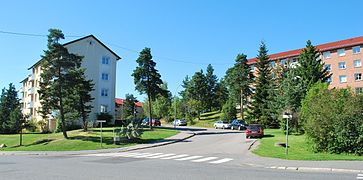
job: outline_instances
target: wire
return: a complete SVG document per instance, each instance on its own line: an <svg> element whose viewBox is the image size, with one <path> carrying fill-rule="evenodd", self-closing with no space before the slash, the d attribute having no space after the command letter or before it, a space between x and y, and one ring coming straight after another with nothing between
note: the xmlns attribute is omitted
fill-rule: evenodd
<svg viewBox="0 0 363 180"><path fill-rule="evenodd" d="M152 56L155 57L159 59L162 59L168 61L182 63L188 64L205 65L211 64L216 65L232 65L235 63L207 63L195 62L180 60L172 58L162 56L154 55ZM112 43L106 43L108 44L115 47L128 51L134 53L139 54L139 51L132 49L117 45L118 44Z"/></svg>
<svg viewBox="0 0 363 180"><path fill-rule="evenodd" d="M195 62L182 60L166 57L154 55L154 57L168 61L173 62L189 64L202 65L206 65L210 64L217 65L233 65L233 63L209 63ZM16 35L23 36L42 37L47 37L47 35L42 34L38 34L26 33L16 32L6 31L0 30L0 33L5 34ZM121 49L138 54L139 52L139 51L128 48L118 45L114 43L108 43L108 44ZM82 37L84 36L72 35L68 35L65 37Z"/></svg>
<svg viewBox="0 0 363 180"><path fill-rule="evenodd" d="M4 31L0 30L0 33L6 34L17 35L26 36L41 37L47 37L47 35L42 34L38 34L24 33L16 32ZM83 36L69 35L67 36L65 37L81 37Z"/></svg>

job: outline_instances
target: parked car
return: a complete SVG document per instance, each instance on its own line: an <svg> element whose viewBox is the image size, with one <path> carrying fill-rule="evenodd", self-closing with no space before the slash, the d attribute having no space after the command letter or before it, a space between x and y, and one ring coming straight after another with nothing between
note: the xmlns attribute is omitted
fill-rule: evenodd
<svg viewBox="0 0 363 180"><path fill-rule="evenodd" d="M239 120L235 119L237 120L233 120L231 124L231 127L232 131L234 129L242 130L246 129L247 125L247 123L243 120Z"/></svg>
<svg viewBox="0 0 363 180"><path fill-rule="evenodd" d="M231 127L231 124L226 121L223 121L221 120L216 122L215 121L214 126L217 130L218 128L227 129Z"/></svg>
<svg viewBox="0 0 363 180"><path fill-rule="evenodd" d="M177 119L173 121L173 125L180 126L186 126L187 125L187 121L183 119Z"/></svg>
<svg viewBox="0 0 363 180"><path fill-rule="evenodd" d="M161 123L159 119L152 119L152 126L161 126ZM145 118L142 122L141 125L148 126L149 124L149 118Z"/></svg>
<svg viewBox="0 0 363 180"><path fill-rule="evenodd" d="M262 125L258 124L252 124L248 126L247 125L246 132L246 138L255 137L263 137L264 135L264 131Z"/></svg>

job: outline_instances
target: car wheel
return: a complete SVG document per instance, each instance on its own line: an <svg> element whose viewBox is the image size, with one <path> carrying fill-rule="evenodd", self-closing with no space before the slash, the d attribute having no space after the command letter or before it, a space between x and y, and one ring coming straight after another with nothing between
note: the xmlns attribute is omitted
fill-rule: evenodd
<svg viewBox="0 0 363 180"><path fill-rule="evenodd" d="M215 129L217 129L217 126L215 126Z"/></svg>
<svg viewBox="0 0 363 180"><path fill-rule="evenodd" d="M232 131L234 129L232 125L231 128Z"/></svg>
<svg viewBox="0 0 363 180"><path fill-rule="evenodd" d="M239 125L238 130L241 130L241 126L240 127Z"/></svg>
<svg viewBox="0 0 363 180"><path fill-rule="evenodd" d="M246 136L247 139L250 139L250 136Z"/></svg>

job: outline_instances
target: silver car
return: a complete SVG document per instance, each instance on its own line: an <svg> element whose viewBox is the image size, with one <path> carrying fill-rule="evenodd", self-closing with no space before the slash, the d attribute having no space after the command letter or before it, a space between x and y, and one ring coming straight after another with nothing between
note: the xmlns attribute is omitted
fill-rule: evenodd
<svg viewBox="0 0 363 180"><path fill-rule="evenodd" d="M187 125L187 121L183 119L178 119L173 121L173 125L180 126L186 126Z"/></svg>
<svg viewBox="0 0 363 180"><path fill-rule="evenodd" d="M223 121L221 120L216 122L215 121L214 126L217 130L218 128L225 129L231 128L231 124L226 121Z"/></svg>

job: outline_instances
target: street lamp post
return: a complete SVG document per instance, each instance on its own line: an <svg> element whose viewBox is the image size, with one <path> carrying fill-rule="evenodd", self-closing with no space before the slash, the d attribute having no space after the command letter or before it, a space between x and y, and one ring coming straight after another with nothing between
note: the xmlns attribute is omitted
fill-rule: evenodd
<svg viewBox="0 0 363 180"><path fill-rule="evenodd" d="M177 107L176 98L178 96L176 96L178 89L180 86L179 84L175 91L174 98L174 104L175 102L174 107L174 120L173 125L175 129L176 127L176 120L177 113L177 109L176 105Z"/></svg>

